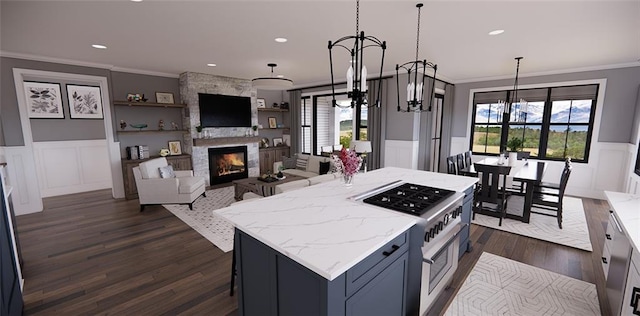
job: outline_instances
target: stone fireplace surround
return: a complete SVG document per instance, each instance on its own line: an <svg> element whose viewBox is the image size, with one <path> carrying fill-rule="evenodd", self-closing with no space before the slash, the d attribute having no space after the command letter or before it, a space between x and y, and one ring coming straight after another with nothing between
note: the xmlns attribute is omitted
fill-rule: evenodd
<svg viewBox="0 0 640 316"><path fill-rule="evenodd" d="M257 125L258 120L257 105L256 101L257 91L253 88L250 80L218 76L208 74L185 72L180 75L180 96L183 102L187 104L183 118L183 126L191 132L183 137L183 151L192 155L192 160L194 175L203 176L208 186L210 185L210 179L208 155L208 148L214 148L247 145L247 155L248 177L259 176L259 151L258 138L245 136L251 127L205 128L213 135L212 139L198 142L196 147L193 140L198 137L194 126L200 125L198 93L218 94L251 97L251 119L252 125Z"/></svg>

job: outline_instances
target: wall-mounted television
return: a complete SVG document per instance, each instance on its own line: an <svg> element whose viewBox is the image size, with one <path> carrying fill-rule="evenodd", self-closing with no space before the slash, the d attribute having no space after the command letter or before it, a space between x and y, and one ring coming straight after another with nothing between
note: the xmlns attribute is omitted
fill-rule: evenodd
<svg viewBox="0 0 640 316"><path fill-rule="evenodd" d="M212 94L198 93L199 99L200 122L202 127L251 127L251 101L250 97L233 96L216 94Z"/></svg>

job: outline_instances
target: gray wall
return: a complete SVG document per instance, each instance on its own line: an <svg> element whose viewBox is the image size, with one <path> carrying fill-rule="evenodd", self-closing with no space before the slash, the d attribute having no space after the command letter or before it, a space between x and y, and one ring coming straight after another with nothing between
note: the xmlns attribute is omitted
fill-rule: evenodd
<svg viewBox="0 0 640 316"><path fill-rule="evenodd" d="M607 78L605 98L601 121L598 127L600 132L598 141L624 143L632 142L635 135L631 136L632 127L634 123L634 114L636 110L636 99L638 88L640 84L640 66L634 67L603 70L571 73L533 77L519 77L519 86L531 84L550 83L557 82ZM469 111L469 91L473 89L513 85L513 79L507 79L461 84L456 84L454 103L454 116L452 130L452 137L466 137Z"/></svg>
<svg viewBox="0 0 640 316"><path fill-rule="evenodd" d="M392 140L413 141L419 139L420 125L420 114L412 112L411 113L399 112L397 111L398 101L398 87L397 89L398 83L395 75L392 78L388 79L387 104L382 105L385 111L386 119L386 140ZM401 108L406 108L406 95L407 75L400 75L400 80L399 84L401 93L400 96L400 100Z"/></svg>
<svg viewBox="0 0 640 316"><path fill-rule="evenodd" d="M0 57L0 116L2 132L1 133L2 145L9 146L23 146L24 142L13 75L13 68L33 69L47 71L107 77L109 82L109 71L105 69L60 64L3 57ZM84 120L76 119L72 121L69 117L69 111L66 98L66 89L63 83L61 87L66 119L31 119L34 141L74 140L101 139L105 138L103 120ZM103 104L104 110L110 110L110 106ZM103 93L110 93L109 91Z"/></svg>

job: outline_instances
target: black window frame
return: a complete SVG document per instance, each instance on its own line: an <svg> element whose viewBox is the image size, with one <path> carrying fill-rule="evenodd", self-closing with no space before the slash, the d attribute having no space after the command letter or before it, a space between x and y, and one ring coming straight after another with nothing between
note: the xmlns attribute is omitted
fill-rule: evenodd
<svg viewBox="0 0 640 316"><path fill-rule="evenodd" d="M487 126L501 126L501 131L500 152L505 152L509 134L509 127L513 125L532 125L541 126L538 155L534 158L539 160L562 161L566 159L567 142L568 134L563 147L565 151L562 158L547 157L548 144L550 127L555 126L587 126L587 135L585 144L584 159L579 159L571 157L573 162L588 163L589 159L595 119L598 98L602 85L598 83L590 83L588 84L546 87L534 88L537 89L547 89L546 98L544 102L543 116L542 123L519 123L510 121L510 115L503 115L502 122L496 123L476 123L476 118L477 104L487 104L476 102L476 94L479 92L474 93L474 97L472 111L472 118L469 148L476 155L498 156L500 153L495 153L479 152L473 151L474 141L474 134L476 126L480 125ZM551 111L553 103L552 98L552 89L576 87L582 86L597 86L595 94L591 100L592 102L588 123L571 123L569 119L566 123L551 123ZM506 100L510 100L514 90L496 90L486 92L506 92ZM567 99L570 101L583 100L585 99ZM510 109L510 113L514 109Z"/></svg>

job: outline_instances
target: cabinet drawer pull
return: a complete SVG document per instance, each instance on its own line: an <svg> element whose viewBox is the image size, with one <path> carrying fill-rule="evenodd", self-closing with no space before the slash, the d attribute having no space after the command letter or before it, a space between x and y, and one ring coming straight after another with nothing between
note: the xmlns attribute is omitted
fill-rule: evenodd
<svg viewBox="0 0 640 316"><path fill-rule="evenodd" d="M611 240L612 240L611 235L609 234L605 234L606 238L606 239Z"/></svg>
<svg viewBox="0 0 640 316"><path fill-rule="evenodd" d="M604 264L608 264L607 259L608 258L602 257L602 261Z"/></svg>
<svg viewBox="0 0 640 316"><path fill-rule="evenodd" d="M382 254L385 256L389 256L399 249L400 247L401 246L393 245L392 246L392 250L388 252L386 251L385 250Z"/></svg>

